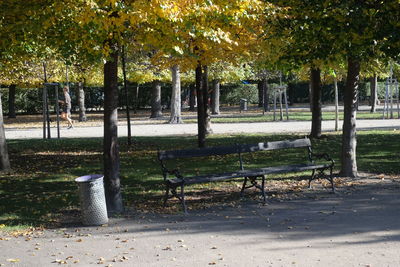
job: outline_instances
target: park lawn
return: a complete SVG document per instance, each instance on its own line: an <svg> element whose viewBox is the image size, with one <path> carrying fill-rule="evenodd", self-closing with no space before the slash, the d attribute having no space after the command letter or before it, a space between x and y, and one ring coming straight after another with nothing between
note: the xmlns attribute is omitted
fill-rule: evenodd
<svg viewBox="0 0 400 267"><path fill-rule="evenodd" d="M8 140L9 150L13 173L0 175L0 230L24 229L30 226L59 226L66 222L62 219L71 216L77 216L79 204L76 185L74 178L87 174L102 173L102 138L81 138L79 139L45 140ZM192 148L196 147L196 137L136 137L134 145L130 148L126 145L126 138L120 138L121 178L125 206L148 212L179 212L180 208L176 201L164 209L161 204L163 189L161 170L156 157L157 150ZM400 150L400 143L396 141L400 136L398 131L370 131L358 133L358 166L360 171L389 175L400 173L400 165L398 161ZM187 187L189 208L203 208L209 205L219 205L228 201L238 201L240 182L226 182ZM306 158L305 151L294 150L290 151L252 153L244 157L248 167L256 167L286 164L300 157ZM181 168L189 173L199 173L228 170L233 165L237 166L237 157L215 157L211 160L199 158L188 160L180 163ZM262 141L279 140L304 137L297 135L267 135L254 134L250 135L215 135L208 138L208 146L227 145L238 143L256 143ZM313 141L315 152L329 152L337 163L335 171L338 171L341 136L333 133L326 135L323 139ZM282 175L282 178L295 178L304 174ZM254 191L249 197L258 197L258 192ZM298 186L305 188L305 183Z"/></svg>
<svg viewBox="0 0 400 267"><path fill-rule="evenodd" d="M212 123L238 123L265 122L274 121L273 112L267 112L263 115L261 110L251 109L245 112L239 113L238 109L226 108L222 110L221 115L212 115ZM42 119L41 115L20 115L13 119L5 118L5 128L42 128ZM142 110L137 114L131 114L132 122L137 123L167 123L169 119L169 115L168 111L164 112L164 117L155 119L149 119L150 115L148 111ZM87 122L77 122L77 113L71 114L76 123L75 125L79 127L84 127L99 126L103 125L103 113L91 113L87 112ZM311 121L312 115L310 111L289 111L289 120L294 121ZM382 119L382 112L371 113L365 110L357 112L357 119ZM182 114L185 123L197 123L197 116L195 112L184 111ZM323 120L335 120L335 112L327 111L322 113ZM119 113L119 121L121 125L126 124L126 115L123 111ZM52 118L54 128L56 124L55 116L53 113ZM339 119L343 121L343 112L339 112ZM276 112L276 120L280 120L279 112ZM66 123L62 121L60 126L62 127L66 126ZM283 115L283 119L286 120L286 116L284 111ZM393 117L397 118L397 113L395 113Z"/></svg>
<svg viewBox="0 0 400 267"><path fill-rule="evenodd" d="M238 123L243 122L247 123L256 122L263 122L274 121L274 117L273 112L268 112L263 115L262 113L248 113L244 112L240 114L235 114L227 116L222 115L212 116L212 123ZM311 112L289 112L289 120L294 121L311 121L312 117ZM382 113L372 113L363 111L357 113L357 119L382 119ZM335 120L335 112L322 112L322 120ZM183 122L190 123L195 123L198 121L195 119L187 119ZM275 120L280 120L280 115L278 111L275 115ZM339 112L339 120L343 120L343 112ZM283 116L283 120L287 120L286 114L284 111ZM397 117L397 115L394 116Z"/></svg>

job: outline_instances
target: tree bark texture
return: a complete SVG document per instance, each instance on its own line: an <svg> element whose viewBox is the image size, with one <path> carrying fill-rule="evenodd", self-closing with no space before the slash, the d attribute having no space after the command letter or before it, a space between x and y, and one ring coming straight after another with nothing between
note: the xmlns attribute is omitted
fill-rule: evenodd
<svg viewBox="0 0 400 267"><path fill-rule="evenodd" d="M374 75L374 76L370 78L370 91L371 89L370 98L371 96L370 101L371 108L370 112L372 113L375 113L376 111L376 107L378 103L378 98L377 81L377 75Z"/></svg>
<svg viewBox="0 0 400 267"><path fill-rule="evenodd" d="M114 51L111 56L111 59L106 61L104 68L104 142L103 140L104 152L103 156L104 162L104 179L107 208L109 213L116 213L123 212L124 209L122 199L120 185L120 164L118 138L118 116L117 112L118 106L118 84L117 86L118 78L117 74L118 66L118 52Z"/></svg>
<svg viewBox="0 0 400 267"><path fill-rule="evenodd" d="M202 84L203 88L203 92L204 98L203 96L204 102L204 113L206 128L206 134L208 134L212 133L211 125L211 121L209 105L209 92L208 73L208 66L204 65L203 68L203 72L202 76L203 80Z"/></svg>
<svg viewBox="0 0 400 267"><path fill-rule="evenodd" d="M205 147L206 141L206 135L207 131L205 118L205 114L204 93L203 94L204 87L202 86L203 82L202 67L200 62L196 68L195 73L197 100L197 108L198 130L198 145L200 148Z"/></svg>
<svg viewBox="0 0 400 267"><path fill-rule="evenodd" d="M6 171L10 170L10 164L8 152L4 127L3 113L1 97L1 92L0 94L0 171Z"/></svg>
<svg viewBox="0 0 400 267"><path fill-rule="evenodd" d="M263 93L262 82L260 79L257 84L258 94L258 107L263 107L263 98L264 100L263 96L264 98Z"/></svg>
<svg viewBox="0 0 400 267"><path fill-rule="evenodd" d="M83 88L84 83L79 81L77 89L79 111L79 119L77 119L81 122L87 121L85 103L85 97L84 86Z"/></svg>
<svg viewBox="0 0 400 267"><path fill-rule="evenodd" d="M213 87L212 92L212 96L211 100L212 100L211 104L212 108L212 114L219 115L220 113L220 81L218 80L213 80L212 85Z"/></svg>
<svg viewBox="0 0 400 267"><path fill-rule="evenodd" d="M125 103L127 122L127 142L129 146L132 144L131 127L130 111L129 106L129 98L127 85L126 68L126 59L125 48L126 47L122 46L121 57L122 65L123 77L124 87L125 99Z"/></svg>
<svg viewBox="0 0 400 267"><path fill-rule="evenodd" d="M196 99L196 84L190 84L189 88L190 92L189 99L189 111L195 111Z"/></svg>
<svg viewBox="0 0 400 267"><path fill-rule="evenodd" d="M334 84L335 100L335 131L338 131L339 121L339 107L338 92L338 88L337 79L335 76L334 80Z"/></svg>
<svg viewBox="0 0 400 267"><path fill-rule="evenodd" d="M348 177L357 177L356 149L356 116L358 96L359 77L360 69L360 63L358 59L348 58L348 67L347 78L344 95L344 115L343 126L342 141L341 164L341 170L340 175Z"/></svg>
<svg viewBox="0 0 400 267"><path fill-rule="evenodd" d="M9 87L8 107L8 118L16 118L16 111L15 100L16 90L16 86L15 84L11 84Z"/></svg>
<svg viewBox="0 0 400 267"><path fill-rule="evenodd" d="M311 104L312 110L312 123L310 137L315 138L320 138L321 136L322 124L322 113L321 90L322 92L321 84L320 69L316 68L311 68L311 86L312 106Z"/></svg>
<svg viewBox="0 0 400 267"><path fill-rule="evenodd" d="M309 88L309 98L310 108L310 112L312 112L312 104L313 106L312 99L312 82L310 77ZM310 76L311 78L311 73Z"/></svg>
<svg viewBox="0 0 400 267"><path fill-rule="evenodd" d="M153 81L152 94L152 103L151 114L150 118L155 118L162 117L161 95L161 82L157 80L155 81Z"/></svg>
<svg viewBox="0 0 400 267"><path fill-rule="evenodd" d="M261 81L262 94L263 100L263 106L264 112L266 112L270 110L270 108L269 101L270 101L269 97L269 93L268 82L267 78L263 78Z"/></svg>
<svg viewBox="0 0 400 267"><path fill-rule="evenodd" d="M172 85L171 106L171 113L169 123L174 124L178 124L184 122L182 121L181 112L181 86L180 69L178 65L174 65L171 69L172 75Z"/></svg>

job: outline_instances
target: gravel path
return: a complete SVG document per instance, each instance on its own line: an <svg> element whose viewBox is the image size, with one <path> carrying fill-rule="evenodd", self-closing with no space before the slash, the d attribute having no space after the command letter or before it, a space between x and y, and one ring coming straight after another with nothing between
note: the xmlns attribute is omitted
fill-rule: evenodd
<svg viewBox="0 0 400 267"><path fill-rule="evenodd" d="M212 129L215 134L255 133L309 133L311 126L311 122L305 121L279 121L277 122L239 123L216 123L212 124ZM133 136L157 136L180 135L197 135L197 124L194 123L173 125L169 124L140 124L134 122L131 129ZM92 127L76 127L72 129L61 128L60 137L103 137L103 126L94 126ZM357 126L358 130L385 129L400 129L400 119L387 119L385 120L357 120ZM21 129L12 129L6 129L6 139L13 139L43 138L43 131L41 128ZM322 121L322 131L334 131L334 121ZM127 136L127 129L126 124L118 127L119 136ZM54 126L51 130L51 137L57 137L57 130ZM342 124L339 124L341 129Z"/></svg>

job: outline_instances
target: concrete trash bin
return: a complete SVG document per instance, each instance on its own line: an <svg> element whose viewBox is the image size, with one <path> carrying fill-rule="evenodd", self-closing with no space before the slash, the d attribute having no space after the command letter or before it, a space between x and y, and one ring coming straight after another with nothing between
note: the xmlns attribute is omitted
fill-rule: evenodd
<svg viewBox="0 0 400 267"><path fill-rule="evenodd" d="M104 188L103 180L104 176L102 175L85 175L87 176L82 176L75 179L78 184L79 188L79 197L81 205L81 209L82 223L85 225L100 225L108 223L108 219Z"/></svg>
<svg viewBox="0 0 400 267"><path fill-rule="evenodd" d="M243 111L247 111L247 99L241 98L240 101L240 110Z"/></svg>

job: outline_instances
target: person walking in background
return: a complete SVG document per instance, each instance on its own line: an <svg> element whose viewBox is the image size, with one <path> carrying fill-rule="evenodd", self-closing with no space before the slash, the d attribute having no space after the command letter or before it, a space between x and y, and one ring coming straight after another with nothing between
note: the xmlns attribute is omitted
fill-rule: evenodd
<svg viewBox="0 0 400 267"><path fill-rule="evenodd" d="M68 125L68 129L74 128L73 127L73 122L71 118L71 106L72 108L71 102L71 98L69 94L69 88L68 86L64 86L63 90L64 96L64 101L60 100L59 101L61 104L62 102L63 108L61 113L61 117L62 119L67 121Z"/></svg>

